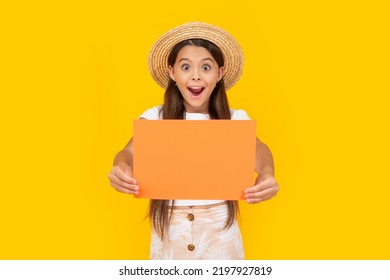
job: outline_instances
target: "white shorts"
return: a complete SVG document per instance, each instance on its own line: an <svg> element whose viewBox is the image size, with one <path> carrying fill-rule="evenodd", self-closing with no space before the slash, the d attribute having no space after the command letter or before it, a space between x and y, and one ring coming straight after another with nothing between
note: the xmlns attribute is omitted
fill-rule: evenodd
<svg viewBox="0 0 390 280"><path fill-rule="evenodd" d="M197 260L206 259L217 260L244 259L244 253L240 229L236 220L229 229L224 229L227 218L227 203L219 203L217 204L201 206L179 206L169 210L173 212L171 222L168 232L168 236L162 240L152 228L152 234L150 248L150 259L155 260L168 260L172 259L183 260Z"/></svg>

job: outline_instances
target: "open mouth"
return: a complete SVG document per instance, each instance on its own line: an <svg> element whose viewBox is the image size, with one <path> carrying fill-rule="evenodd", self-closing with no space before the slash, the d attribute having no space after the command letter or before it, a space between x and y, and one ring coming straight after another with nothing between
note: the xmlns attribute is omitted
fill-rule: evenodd
<svg viewBox="0 0 390 280"><path fill-rule="evenodd" d="M191 94L192 97L195 98L199 98L202 94L203 90L204 92L204 87L189 87L187 88Z"/></svg>

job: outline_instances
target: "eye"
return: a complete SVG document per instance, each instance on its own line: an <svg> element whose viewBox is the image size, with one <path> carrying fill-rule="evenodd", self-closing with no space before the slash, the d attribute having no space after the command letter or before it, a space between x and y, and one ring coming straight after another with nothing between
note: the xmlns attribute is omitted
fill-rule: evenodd
<svg viewBox="0 0 390 280"><path fill-rule="evenodd" d="M205 65L201 68L206 71L210 70L212 68L210 66L206 64L207 65Z"/></svg>
<svg viewBox="0 0 390 280"><path fill-rule="evenodd" d="M190 68L191 67L187 64L183 64L181 67L182 70L188 71Z"/></svg>

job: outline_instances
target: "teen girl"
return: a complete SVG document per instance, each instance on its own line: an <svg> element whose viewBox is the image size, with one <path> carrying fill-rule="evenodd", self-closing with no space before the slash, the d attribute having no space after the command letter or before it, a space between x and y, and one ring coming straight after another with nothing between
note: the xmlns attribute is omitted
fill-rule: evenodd
<svg viewBox="0 0 390 280"><path fill-rule="evenodd" d="M240 46L231 35L219 27L199 22L192 22L174 28L159 38L152 48L149 55L149 69L156 82L165 89L164 104L145 111L139 118L152 120L163 119L175 119L198 120L219 119L248 120L249 118L245 111L229 108L226 90L232 87L240 78L243 65L243 55ZM152 236L150 250L150 259L244 259L244 252L239 228L237 222L238 201L204 200L150 200L149 215L152 227ZM256 150L256 163L255 170L258 175L254 185L245 190L246 202L254 204L270 199L277 194L279 187L274 177L272 154L266 145L257 139ZM124 149L117 154L114 160L114 165L109 175L110 183L117 191L129 194L137 194L140 190L132 171L133 143L131 139Z"/></svg>

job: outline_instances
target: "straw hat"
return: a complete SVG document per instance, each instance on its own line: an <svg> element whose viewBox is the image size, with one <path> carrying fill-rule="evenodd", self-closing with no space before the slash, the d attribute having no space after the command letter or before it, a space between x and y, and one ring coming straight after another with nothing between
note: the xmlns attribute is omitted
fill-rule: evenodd
<svg viewBox="0 0 390 280"><path fill-rule="evenodd" d="M232 87L239 79L242 73L244 59L242 49L238 43L231 35L221 28L216 26L200 22L192 22L175 27L160 37L151 48L149 55L148 62L149 70L153 78L161 87L166 88L169 80L168 63L168 57L170 52L175 45L183 40L192 39L204 39L213 43L219 47L223 53L225 73L224 78L225 86L226 90Z"/></svg>

